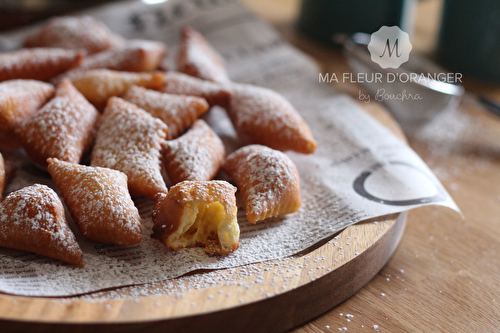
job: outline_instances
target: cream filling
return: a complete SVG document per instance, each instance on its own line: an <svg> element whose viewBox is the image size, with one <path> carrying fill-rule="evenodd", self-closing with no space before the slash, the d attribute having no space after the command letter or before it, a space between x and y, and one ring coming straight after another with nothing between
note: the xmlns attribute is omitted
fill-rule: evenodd
<svg viewBox="0 0 500 333"><path fill-rule="evenodd" d="M237 222L232 220L226 213L223 205L219 202L206 203L206 202L195 201L185 211L181 219L181 228L176 232L169 236L169 244L175 248L190 247L198 245L205 245L210 252L230 252L239 239L239 228Z"/></svg>

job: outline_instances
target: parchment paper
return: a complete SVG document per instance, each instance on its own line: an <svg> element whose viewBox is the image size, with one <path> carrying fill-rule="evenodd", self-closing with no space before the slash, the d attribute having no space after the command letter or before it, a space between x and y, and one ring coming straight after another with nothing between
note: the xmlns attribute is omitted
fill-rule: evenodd
<svg viewBox="0 0 500 333"><path fill-rule="evenodd" d="M267 87L282 93L297 108L311 128L318 143L318 150L312 155L288 154L296 164L301 178L302 207L297 213L255 225L248 224L241 206L238 215L241 231L240 249L228 256L207 256L201 248L171 251L157 240L150 238L152 224L151 213L153 202L149 199L135 200L144 221L143 242L139 245L124 247L93 242L83 237L66 211L67 218L84 253L85 268L78 268L47 258L18 250L0 249L0 290L11 294L45 296L62 296L79 294L112 287L156 281L176 277L194 270L224 268L290 256L303 250L354 223L369 218L407 210L423 205L436 204L459 210L441 184L418 156L382 126L363 112L351 99L335 92L334 86L318 82L319 70L309 58L283 41L274 30L235 1L179 1L171 0L157 5L146 5L140 2L116 3L95 9L86 13L101 19L114 31L128 38L141 38L163 40L169 45L169 59L174 58L180 30L187 23L202 33L224 57L233 80ZM49 176L32 165L21 151L9 159L20 166L17 175L7 188L7 193L35 183L46 184L57 190ZM223 109L214 108L205 118L223 139L229 152L238 144L237 137ZM1 36L0 41L3 47L14 47L25 33L27 29Z"/></svg>

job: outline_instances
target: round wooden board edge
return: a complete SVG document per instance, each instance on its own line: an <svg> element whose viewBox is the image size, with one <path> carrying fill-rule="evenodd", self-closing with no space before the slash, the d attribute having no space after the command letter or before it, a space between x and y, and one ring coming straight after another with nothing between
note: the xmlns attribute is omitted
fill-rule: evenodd
<svg viewBox="0 0 500 333"><path fill-rule="evenodd" d="M368 247L358 254L352 253L334 269L312 277L309 281L275 294L270 297L261 297L242 304L232 304L209 311L194 312L175 316L156 315L152 313L149 317L109 320L68 320L56 321L43 318L43 314L39 314L36 319L25 316L7 317L2 310L0 315L3 332L19 332L36 326L38 332L74 331L72 332L86 331L90 328L97 331L116 332L142 330L146 329L150 332L179 329L183 332L215 331L220 332L230 331L247 332L263 332L282 331L299 325L315 317L339 304L364 286L387 262L399 243L405 227L407 212L399 213L398 219L385 220L385 228L383 221L387 216L369 220L374 222L361 222L342 231L338 237L345 239L348 233L354 240L357 231L359 237L364 228L373 229L375 224L380 223L378 227L381 231ZM11 305L17 299L33 299L41 303L59 303L57 298L32 298L20 296L0 295L0 308ZM320 255L332 242L328 242L320 247L298 258L302 260L316 254ZM141 297L139 306L151 306L155 301L155 297ZM103 311L104 304L95 303L96 311ZM66 311L77 311L74 304L67 305ZM76 300L72 302L87 302L84 300Z"/></svg>

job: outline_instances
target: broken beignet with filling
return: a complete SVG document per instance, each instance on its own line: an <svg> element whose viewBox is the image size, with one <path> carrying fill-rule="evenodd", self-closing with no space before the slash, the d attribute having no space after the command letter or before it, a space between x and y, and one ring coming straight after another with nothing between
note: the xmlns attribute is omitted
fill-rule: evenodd
<svg viewBox="0 0 500 333"><path fill-rule="evenodd" d="M239 149L228 156L223 166L223 170L234 180L242 196L245 205L246 215L249 222L254 223L263 220L267 218L289 214L298 210L301 204L300 193L300 179L296 168L291 159L282 152L260 145L250 145Z"/></svg>
<svg viewBox="0 0 500 333"><path fill-rule="evenodd" d="M127 176L123 173L113 169L86 166L70 163L51 158L48 162L48 170L52 178L61 192L65 202L73 218L83 235L88 238L99 242L122 245L130 245L140 243L142 238L142 230L141 219L127 189Z"/></svg>
<svg viewBox="0 0 500 333"><path fill-rule="evenodd" d="M153 213L153 220L154 224L152 237L157 238L168 247L175 250L189 247L204 246L206 254L215 254L219 255L228 254L236 250L239 246L239 227L237 221L237 210L235 194L237 188L224 181L185 181L171 187L169 194L161 193L155 197L155 207Z"/></svg>
<svg viewBox="0 0 500 333"><path fill-rule="evenodd" d="M74 235L70 229L65 218L64 207L56 193L51 189L44 185L35 184L21 189L8 195L0 204L0 247L5 247L32 252L82 267L84 266L83 255Z"/></svg>

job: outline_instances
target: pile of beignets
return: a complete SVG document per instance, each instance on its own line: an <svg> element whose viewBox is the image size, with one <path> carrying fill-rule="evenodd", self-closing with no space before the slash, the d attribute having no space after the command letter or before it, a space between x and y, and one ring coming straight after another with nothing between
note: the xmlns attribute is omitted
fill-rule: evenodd
<svg viewBox="0 0 500 333"><path fill-rule="evenodd" d="M154 198L153 236L173 250L203 245L207 254L229 254L239 247L239 228L237 219L236 188L240 191L248 220L252 223L295 212L300 206L300 181L295 165L282 151L291 150L308 155L316 150L316 143L307 125L291 104L281 95L266 88L231 82L222 58L200 33L189 27L183 28L177 59L177 71L162 71L167 48L163 42L143 40L127 40L110 31L104 24L90 17L62 17L52 19L26 38L22 49L0 54L0 151L5 155L0 154L0 201L6 184L14 169L8 159L12 152L22 147L33 164L49 173L62 196L63 202L52 188L37 184L10 193L0 204L0 246L33 252L83 267L83 254L65 218L64 204L84 237L100 242L123 245L140 244L143 236L141 218L132 198L144 196ZM222 140L201 117L215 105L225 108L239 137L251 143L227 155ZM225 174L235 185L213 178Z"/></svg>

